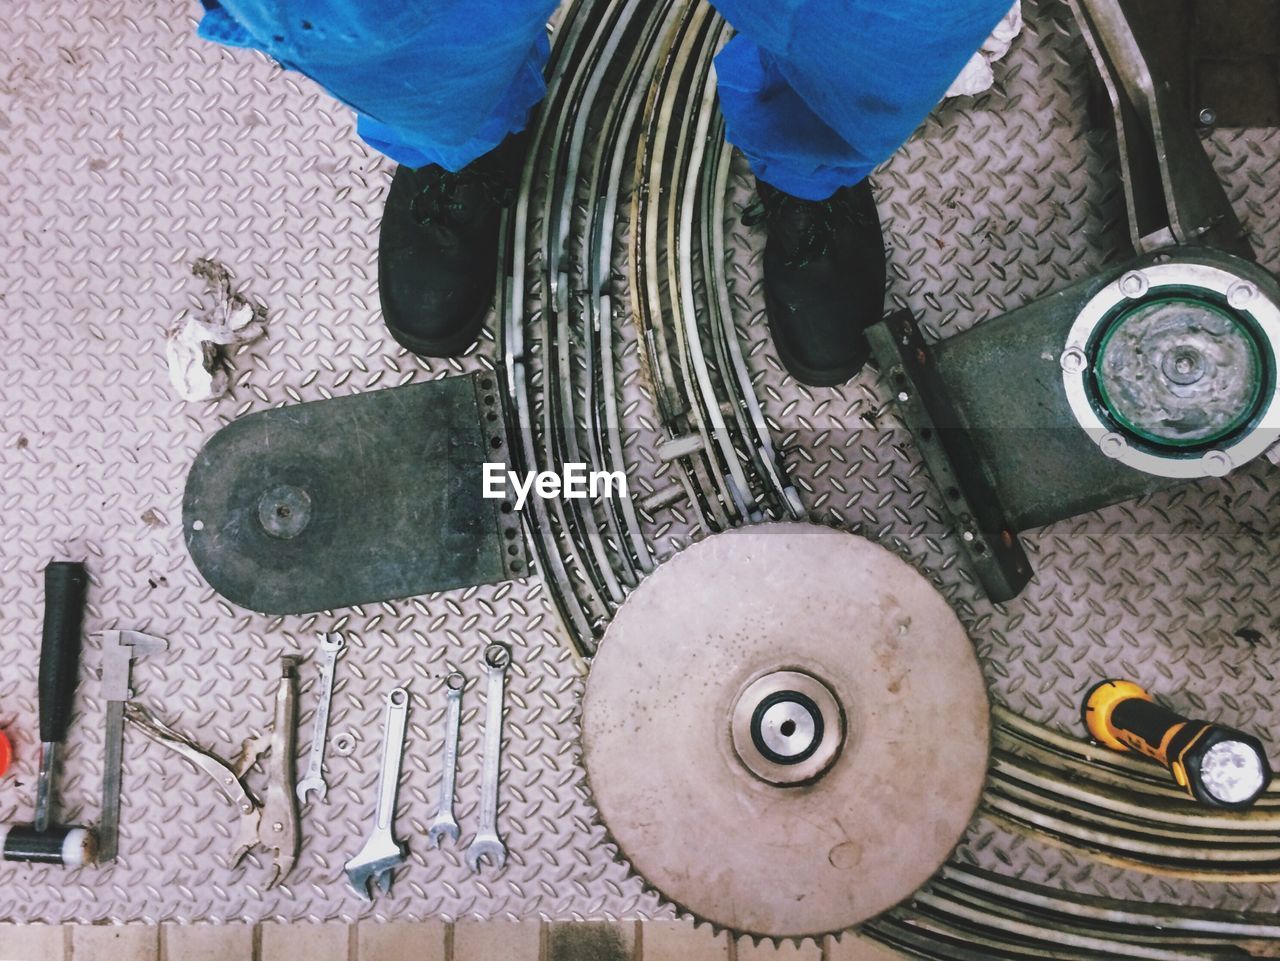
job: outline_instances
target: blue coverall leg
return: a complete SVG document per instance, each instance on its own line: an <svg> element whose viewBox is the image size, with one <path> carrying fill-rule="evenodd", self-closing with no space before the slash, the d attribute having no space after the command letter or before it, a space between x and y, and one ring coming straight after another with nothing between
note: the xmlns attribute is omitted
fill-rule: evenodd
<svg viewBox="0 0 1280 961"><path fill-rule="evenodd" d="M1011 6L1010 0L715 0L715 5L738 33L717 57L718 89L729 141L743 151L757 177L788 194L807 200L823 200L840 188L860 182L904 143L942 98L951 83Z"/></svg>
<svg viewBox="0 0 1280 961"><path fill-rule="evenodd" d="M718 88L731 142L743 150L758 178L802 199L819 200L860 181L911 135L1008 8L1011 0L715 0L715 4L739 33L717 57ZM371 146L408 167L435 163L456 171L526 125L529 111L546 93L542 73L548 53L545 25L555 0L204 0L206 11L199 30L203 37L229 45L253 47L312 78L359 113L358 132Z"/></svg>
<svg viewBox="0 0 1280 961"><path fill-rule="evenodd" d="M455 171L494 148L509 134L524 128L531 110L546 94L543 72L550 50L546 26L558 0L201 0L206 11L197 31L201 37L224 44L261 50L286 67L305 74L358 113L358 135L378 151L410 168L434 163Z"/></svg>

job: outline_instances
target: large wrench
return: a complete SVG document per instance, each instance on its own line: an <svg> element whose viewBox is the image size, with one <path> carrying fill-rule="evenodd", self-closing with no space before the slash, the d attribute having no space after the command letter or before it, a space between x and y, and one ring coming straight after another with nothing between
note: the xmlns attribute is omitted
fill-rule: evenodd
<svg viewBox="0 0 1280 961"><path fill-rule="evenodd" d="M375 882L383 893L390 893L393 871L407 859L407 847L395 839L393 825L407 719L409 696L404 688L396 687L387 695L384 737L374 828L361 850L345 864L346 875L353 889L365 900L372 901L371 882Z"/></svg>
<svg viewBox="0 0 1280 961"><path fill-rule="evenodd" d="M321 692L314 719L309 763L306 773L296 786L296 793L300 802L307 803L308 792L317 792L322 802L327 796L327 784L324 778L324 757L333 689L336 662L345 646L345 640L341 633L321 634L320 646L324 659L321 665Z"/></svg>
<svg viewBox="0 0 1280 961"><path fill-rule="evenodd" d="M482 792L479 829L466 854L466 860L473 873L479 873L481 858L487 857L496 869L505 865L507 850L498 834L496 823L500 775L501 737L505 675L511 659L510 650L504 645L495 643L486 646L483 664L487 677L486 711L483 756Z"/></svg>
<svg viewBox="0 0 1280 961"><path fill-rule="evenodd" d="M439 847L441 837L448 836L456 843L460 835L460 830L453 811L454 801L456 768L461 708L461 700L465 678L459 672L452 672L446 678L447 711L443 768L438 809L428 831L428 839L433 847Z"/></svg>

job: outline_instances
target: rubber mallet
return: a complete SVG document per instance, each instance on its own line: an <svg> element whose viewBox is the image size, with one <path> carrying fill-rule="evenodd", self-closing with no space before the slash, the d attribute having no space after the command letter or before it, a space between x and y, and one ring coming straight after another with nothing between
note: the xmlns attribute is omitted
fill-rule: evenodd
<svg viewBox="0 0 1280 961"><path fill-rule="evenodd" d="M82 640L82 626L88 578L84 565L78 562L51 562L45 569L45 611L38 684L40 737L43 744L38 778L35 819L32 825L0 825L0 860L45 863L74 867L93 862L96 850L94 834L85 827L52 825L50 820L57 771L58 747L65 739L72 714Z"/></svg>

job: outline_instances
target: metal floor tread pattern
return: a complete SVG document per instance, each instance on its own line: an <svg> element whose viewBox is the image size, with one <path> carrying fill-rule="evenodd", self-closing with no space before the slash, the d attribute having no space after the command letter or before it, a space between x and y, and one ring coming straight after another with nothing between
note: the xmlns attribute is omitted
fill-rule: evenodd
<svg viewBox="0 0 1280 961"><path fill-rule="evenodd" d="M269 721L275 657L314 650L317 631L346 630L352 646L340 663L330 729L359 737L351 758L329 757L329 803L304 808L301 861L283 888L264 891L271 870L257 855L230 867L236 815L203 776L136 737L127 738L120 860L112 867L73 872L0 864L0 919L58 921L669 917L672 911L615 860L580 785L575 714L586 654L631 585L695 537L760 516L804 516L881 542L926 574L956 609L975 643L994 702L1025 723L1078 739L1078 697L1099 676L1130 675L1178 707L1255 731L1273 749L1280 716L1277 488L1268 463L1025 534L1038 576L1017 600L992 606L965 569L940 501L874 370L837 389L807 389L784 374L769 342L760 283L761 229L741 223L754 189L743 160L723 146L708 58L728 34L710 9L684 0L578 0L559 19L544 138L508 227L506 283L480 345L456 362L419 358L398 349L380 322L377 288L377 226L393 166L357 141L349 113L310 82L259 57L198 42L191 5L173 0L12 1L0 9L0 222L0 305L6 315L0 359L0 724L14 737L18 763L0 783L0 821L25 817L34 797L35 685L41 607L39 571L51 556L85 555L92 577L87 630L134 626L169 638L169 654L135 664L135 699L225 756ZM182 547L181 498L187 468L216 428L252 411L488 368L506 371L530 460L541 464L569 450L625 466L637 497L634 517L593 511L528 520L540 573L531 579L306 617L265 617L234 608L206 587ZM1087 122L1091 62L1063 0L1036 0L991 92L946 103L873 178L890 257L889 308L911 308L934 337L946 337L1084 276L1123 253L1127 235L1112 134ZM1026 828L993 793L948 867L1083 895L1191 908L1277 913L1280 887L1257 872L1223 880L1149 872ZM480 652L493 639L512 644L501 817L511 858L505 871L471 876L458 849L419 844L434 808L447 672L466 672L457 804L466 844L479 806ZM214 403L179 402L165 374L164 330L202 304L197 258L225 263L244 294L269 309L268 337L235 352L232 394ZM371 814L382 694L399 681L414 695L398 825L412 852L392 894L367 907L346 889L341 865L359 845ZM1266 267L1280 269L1280 131L1221 131L1206 137L1208 151ZM91 677L98 649L91 635L61 790L63 821L94 821L101 781L103 704ZM664 452L679 390L690 403L720 395L760 408L717 429L711 402L702 405L707 444L721 449L699 462ZM309 732L314 673L304 664L301 733ZM737 515L703 496L716 488L742 503Z"/></svg>

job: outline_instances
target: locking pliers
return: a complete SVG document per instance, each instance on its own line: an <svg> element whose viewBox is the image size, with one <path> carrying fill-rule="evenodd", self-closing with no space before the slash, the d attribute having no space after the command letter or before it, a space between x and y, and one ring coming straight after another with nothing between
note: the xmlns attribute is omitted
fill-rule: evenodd
<svg viewBox="0 0 1280 961"><path fill-rule="evenodd" d="M281 676L275 697L273 725L270 731L248 739L235 762L229 762L200 747L191 740L157 719L134 701L125 706L125 716L144 735L185 758L211 777L240 813L240 830L231 863L238 864L253 846L261 845L273 852L274 873L266 889L271 889L283 881L295 864L300 846L300 829L297 800L294 790L297 717L297 656L281 657ZM270 757L266 798L260 801L247 786L245 776L268 753Z"/></svg>

